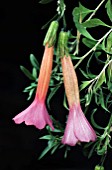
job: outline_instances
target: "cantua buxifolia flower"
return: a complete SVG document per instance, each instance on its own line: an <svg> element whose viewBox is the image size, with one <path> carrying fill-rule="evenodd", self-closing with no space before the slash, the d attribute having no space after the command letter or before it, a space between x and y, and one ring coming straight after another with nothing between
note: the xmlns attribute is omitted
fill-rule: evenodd
<svg viewBox="0 0 112 170"><path fill-rule="evenodd" d="M53 130L54 128L52 124L52 120L51 120L46 108L45 103L45 101L48 90L52 68L53 60L54 46L56 35L56 34L58 27L58 23L57 21L53 21L50 26L46 35L44 43L45 47L45 51L44 52L39 75L37 88L35 98L34 100L28 108L23 111L13 118L16 124L21 124L19 123L25 122L26 125L33 125L37 128L39 129L43 129L46 125L47 123Z"/></svg>
<svg viewBox="0 0 112 170"><path fill-rule="evenodd" d="M61 32L59 37L60 41L59 40L60 44L58 47L60 48L59 51L63 51L59 54L61 54L61 59L62 69L64 81L64 85L68 103L69 105L69 113L65 130L64 135L62 139L62 143L65 144L72 146L76 145L76 143L80 141L83 142L95 141L96 137L96 136L95 132L86 118L81 108L80 103L79 90L78 86L78 82L77 78L73 65L70 55L68 54L66 50L67 50L66 45L67 47L67 38L68 34L65 32ZM65 40L65 41L63 40L64 38ZM61 42L62 40L62 44ZM64 42L66 43L63 43Z"/></svg>

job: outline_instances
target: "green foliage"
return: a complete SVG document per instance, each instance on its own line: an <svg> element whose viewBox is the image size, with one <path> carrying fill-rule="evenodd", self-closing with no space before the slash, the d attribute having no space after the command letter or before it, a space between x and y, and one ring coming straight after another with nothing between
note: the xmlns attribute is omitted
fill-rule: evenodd
<svg viewBox="0 0 112 170"><path fill-rule="evenodd" d="M85 45L90 48L93 48L95 46L96 42L96 41L88 39L89 38L83 38L82 41L84 44ZM96 48L96 50L101 50L102 48L101 44L99 44Z"/></svg>
<svg viewBox="0 0 112 170"><path fill-rule="evenodd" d="M112 4L111 0L108 0L105 6L106 10L107 10L107 14L109 18L111 21L112 23Z"/></svg>
<svg viewBox="0 0 112 170"><path fill-rule="evenodd" d="M31 80L35 80L35 76L34 78L31 72L30 74L30 71L23 66L20 66L20 68L25 75Z"/></svg>
<svg viewBox="0 0 112 170"><path fill-rule="evenodd" d="M73 20L77 29L81 34L87 38L95 41L95 40L86 29L81 23L86 16L88 14L92 12L94 10L90 10L84 7L80 4L79 3L79 7L75 7L73 10L72 14L73 16Z"/></svg>

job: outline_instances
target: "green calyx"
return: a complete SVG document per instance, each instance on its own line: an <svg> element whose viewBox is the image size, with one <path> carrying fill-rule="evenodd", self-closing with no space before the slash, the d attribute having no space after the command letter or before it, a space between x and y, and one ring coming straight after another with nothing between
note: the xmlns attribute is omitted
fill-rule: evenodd
<svg viewBox="0 0 112 170"><path fill-rule="evenodd" d="M95 168L95 170L104 170L104 167L102 166L96 165Z"/></svg>
<svg viewBox="0 0 112 170"><path fill-rule="evenodd" d="M45 46L48 42L48 46L50 47L54 45L56 41L57 29L58 31L59 23L56 21L52 21L49 27L45 37L43 45L44 44Z"/></svg>
<svg viewBox="0 0 112 170"><path fill-rule="evenodd" d="M59 35L57 49L57 55L60 57L64 57L66 55L67 57L69 53L68 46L69 32L67 32L61 31Z"/></svg>

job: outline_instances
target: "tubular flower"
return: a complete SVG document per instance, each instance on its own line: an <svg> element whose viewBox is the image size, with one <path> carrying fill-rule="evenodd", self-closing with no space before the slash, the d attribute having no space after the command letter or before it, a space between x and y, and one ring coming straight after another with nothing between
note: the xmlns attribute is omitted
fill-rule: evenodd
<svg viewBox="0 0 112 170"><path fill-rule="evenodd" d="M46 108L45 103L45 101L48 90L52 68L53 60L54 46L56 35L56 34L58 27L58 23L57 21L53 21L50 26L47 33L44 41L45 49L41 65L40 70L38 81L38 84L34 101L31 104L28 108L23 111L13 118L16 124L21 124L19 123L25 122L26 125L33 125L37 127L35 128L42 129L48 124L52 129L53 130L54 128L52 124L52 120L51 120Z"/></svg>
<svg viewBox="0 0 112 170"><path fill-rule="evenodd" d="M25 122L26 125L33 125L37 127L35 128L42 129L44 128L46 124L50 124L48 125L53 129L54 129L52 125L52 121L49 116L45 105L45 100L47 93L49 85L50 77L52 68L53 56L53 46L49 48L48 49L48 45L45 46L45 51L43 57L42 63L41 65L40 72L38 80L38 85L35 98L31 105L26 109L13 118L13 119L15 122L15 123L19 124L23 122Z"/></svg>
<svg viewBox="0 0 112 170"><path fill-rule="evenodd" d="M61 58L62 69L64 82L65 91L67 98L69 106L69 113L67 123L65 129L64 135L62 139L62 143L65 144L69 144L67 145L73 146L79 141L84 142L95 141L96 137L95 131L93 129L86 118L81 108L80 103L80 98L79 93L78 82L77 78L73 65L71 58L69 55L67 45L69 36L70 35L66 32L61 31L59 36L58 45L58 50L57 52L58 54Z"/></svg>
<svg viewBox="0 0 112 170"><path fill-rule="evenodd" d="M67 122L63 138L62 137L62 142L63 144L67 144L71 146L73 146L79 141L84 142L95 141L96 137L95 131L93 129L86 118L82 110L80 105L80 101L78 85L77 77L71 60L70 56L66 57L65 55L62 59L61 57L62 69L63 73L65 90L69 106L69 113Z"/></svg>

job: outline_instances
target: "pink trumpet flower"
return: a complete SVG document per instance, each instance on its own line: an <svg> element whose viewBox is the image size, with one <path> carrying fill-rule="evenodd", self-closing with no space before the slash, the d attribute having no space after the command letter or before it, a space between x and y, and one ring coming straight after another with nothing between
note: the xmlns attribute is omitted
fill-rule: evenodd
<svg viewBox="0 0 112 170"><path fill-rule="evenodd" d="M64 82L65 90L69 106L69 113L67 122L63 138L62 139L62 143L65 144L72 146L76 145L76 143L80 141L83 142L95 141L96 137L96 136L95 132L86 118L81 108L80 103L79 90L78 86L78 82L76 74L70 56L65 56L61 58L62 67Z"/></svg>
<svg viewBox="0 0 112 170"><path fill-rule="evenodd" d="M54 47L53 46L49 47L48 48L48 44L46 44L44 53L41 65L40 72L38 80L38 84L36 92L35 98L31 105L26 109L13 118L16 124L21 124L19 123L25 122L26 125L33 125L37 128L39 129L43 129L46 125L47 123L52 129L53 130L54 128L52 124L52 120L51 120L46 108L45 103L45 101L49 85L52 68L53 58Z"/></svg>

